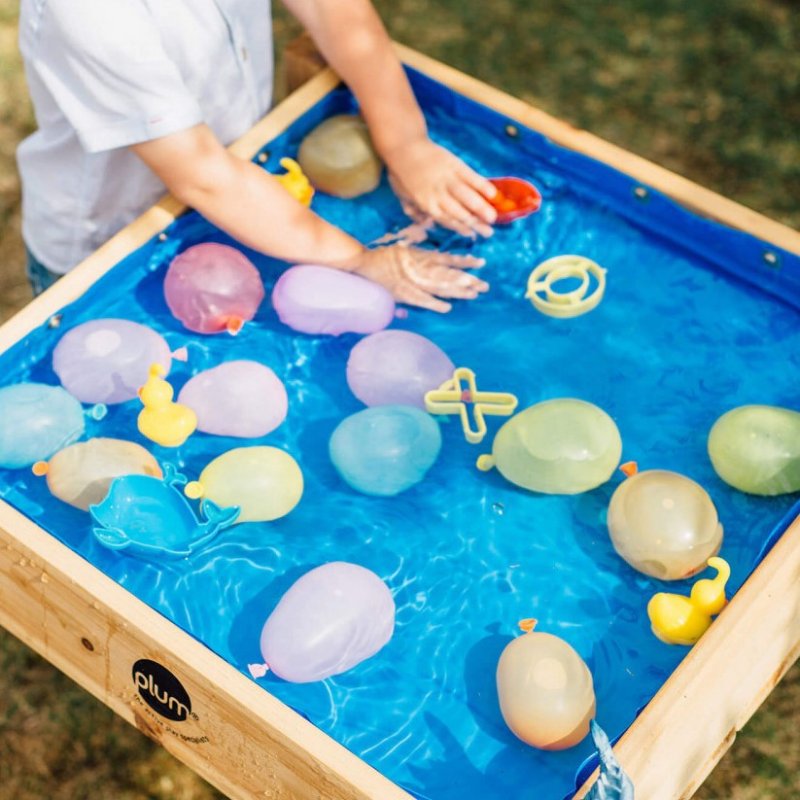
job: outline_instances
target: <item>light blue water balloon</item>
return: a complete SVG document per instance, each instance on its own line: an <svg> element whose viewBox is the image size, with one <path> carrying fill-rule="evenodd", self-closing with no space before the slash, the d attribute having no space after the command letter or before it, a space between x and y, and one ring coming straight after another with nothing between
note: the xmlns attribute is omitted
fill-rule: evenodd
<svg viewBox="0 0 800 800"><path fill-rule="evenodd" d="M425 412L411 406L390 405L369 408L348 417L339 424L330 439L330 454L334 465L341 476L352 488L369 495L390 496L402 492L421 481L438 456L441 446L441 436L438 424Z"/></svg>
<svg viewBox="0 0 800 800"><path fill-rule="evenodd" d="M75 398L62 388L38 383L20 383L0 389L0 467L13 468L23 468L50 457L63 448L80 438L84 431L84 418L82 406Z"/></svg>

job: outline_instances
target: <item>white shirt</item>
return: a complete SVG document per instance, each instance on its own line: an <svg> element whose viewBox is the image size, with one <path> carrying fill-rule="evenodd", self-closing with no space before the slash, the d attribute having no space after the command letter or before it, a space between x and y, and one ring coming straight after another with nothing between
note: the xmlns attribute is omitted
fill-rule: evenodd
<svg viewBox="0 0 800 800"><path fill-rule="evenodd" d="M226 145L250 128L270 108L273 58L270 0L21 0L20 47L39 129L20 145L17 158L23 185L23 236L33 255L54 272L67 272L158 199L166 188L127 146L206 123Z"/></svg>

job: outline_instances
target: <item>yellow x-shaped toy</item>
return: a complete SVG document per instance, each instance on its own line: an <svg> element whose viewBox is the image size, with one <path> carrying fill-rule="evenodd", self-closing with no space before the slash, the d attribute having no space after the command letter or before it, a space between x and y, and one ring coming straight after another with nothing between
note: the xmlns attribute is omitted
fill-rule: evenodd
<svg viewBox="0 0 800 800"><path fill-rule="evenodd" d="M481 442L487 433L485 415L508 416L513 413L519 402L514 394L478 391L474 372L465 366L454 370L453 378L447 381L438 389L427 392L424 397L426 410L430 413L440 415L459 414L465 437L472 445ZM475 424L473 430L468 406L472 406Z"/></svg>

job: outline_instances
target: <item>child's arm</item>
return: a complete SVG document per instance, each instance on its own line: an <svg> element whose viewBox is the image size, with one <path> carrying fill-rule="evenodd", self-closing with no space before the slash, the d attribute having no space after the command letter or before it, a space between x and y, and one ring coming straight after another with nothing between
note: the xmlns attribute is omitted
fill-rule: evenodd
<svg viewBox="0 0 800 800"><path fill-rule="evenodd" d="M429 140L425 121L386 31L369 0L284 0L285 5L303 23L328 61L350 87L358 99L376 147L386 163L395 186L403 197L436 221L462 233L477 232L488 236L497 213L486 200L495 194L494 185L471 169L454 155Z"/></svg>
<svg viewBox="0 0 800 800"><path fill-rule="evenodd" d="M448 311L451 305L437 298L473 298L488 288L487 283L461 270L482 265L480 260L406 247L399 245L369 250L342 230L330 224L291 197L276 179L254 164L232 156L219 142L207 126L199 125L181 132L133 145L132 149L160 178L178 199L197 210L210 221L247 246L286 261L318 263L360 273L385 286L401 301L439 311Z"/></svg>

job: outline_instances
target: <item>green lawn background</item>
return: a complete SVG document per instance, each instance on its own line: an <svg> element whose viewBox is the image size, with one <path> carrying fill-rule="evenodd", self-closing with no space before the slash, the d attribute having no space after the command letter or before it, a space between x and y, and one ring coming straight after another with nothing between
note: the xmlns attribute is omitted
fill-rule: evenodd
<svg viewBox="0 0 800 800"><path fill-rule="evenodd" d="M789 225L800 228L800 5L794 0L617 0L491 0L377 0L376 4L395 38L473 75ZM210 800L219 794L8 634L0 630L0 800L62 800L106 798L117 800ZM740 736L696 798L703 800L788 800L800 797L800 670L796 665ZM0 321L31 299L24 277L19 224L19 186L14 164L14 147L34 126L16 46L17 1L0 0ZM300 30L281 8L276 9L276 52Z"/></svg>

